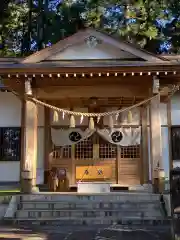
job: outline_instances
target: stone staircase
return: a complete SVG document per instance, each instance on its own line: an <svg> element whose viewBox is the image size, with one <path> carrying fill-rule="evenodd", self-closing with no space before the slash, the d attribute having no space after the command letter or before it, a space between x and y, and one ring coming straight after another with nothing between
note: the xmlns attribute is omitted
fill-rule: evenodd
<svg viewBox="0 0 180 240"><path fill-rule="evenodd" d="M30 195L22 195L17 209L13 218L15 223L32 224L52 224L57 225L88 224L116 224L126 222L131 223L129 224L145 221L164 220L164 218L160 208L159 195L148 193L127 193L118 192L120 193L98 194L82 194L72 193L56 194L42 193Z"/></svg>

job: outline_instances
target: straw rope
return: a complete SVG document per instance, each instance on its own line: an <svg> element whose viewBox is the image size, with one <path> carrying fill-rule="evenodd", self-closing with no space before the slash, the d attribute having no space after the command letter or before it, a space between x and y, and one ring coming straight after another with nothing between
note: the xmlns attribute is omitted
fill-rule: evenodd
<svg viewBox="0 0 180 240"><path fill-rule="evenodd" d="M93 117L102 117L114 115L120 114L120 113L132 110L134 108L136 108L140 106L149 102L158 96L163 92L163 88L159 93L153 96L138 103L126 108L113 111L108 112L96 113L89 113L72 111L56 107L42 101L41 101L34 97L26 94L25 97L27 100L35 102L35 103L51 109L54 111L60 112L66 114L76 116ZM179 90L179 86L174 86L170 95L168 96L171 97ZM17 93L13 91L11 92L14 94L19 97L21 96Z"/></svg>

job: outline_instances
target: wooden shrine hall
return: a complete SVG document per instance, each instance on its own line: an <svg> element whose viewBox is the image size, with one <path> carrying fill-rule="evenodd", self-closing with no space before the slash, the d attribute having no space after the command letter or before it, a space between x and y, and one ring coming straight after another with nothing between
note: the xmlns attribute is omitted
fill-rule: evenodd
<svg viewBox="0 0 180 240"><path fill-rule="evenodd" d="M18 97L21 102L21 153L20 166L22 191L30 193L36 189L38 153L39 149L37 144L38 138L38 124L39 106L43 107L44 135L44 150L39 154L43 155L44 177L43 183L47 184L51 169L58 169L62 175L65 174L68 181L68 186L75 186L79 182L108 182L113 185L127 187L151 183L163 187L162 183L164 176L162 149L161 120L160 113L161 103L167 104L167 118L170 114L169 99L178 89L180 73L180 63L164 58L145 51L129 43L118 40L103 33L90 29L85 29L51 46L22 59L4 59L0 66L0 75L6 88ZM170 129L170 120L168 124ZM169 160L171 165L171 156Z"/></svg>

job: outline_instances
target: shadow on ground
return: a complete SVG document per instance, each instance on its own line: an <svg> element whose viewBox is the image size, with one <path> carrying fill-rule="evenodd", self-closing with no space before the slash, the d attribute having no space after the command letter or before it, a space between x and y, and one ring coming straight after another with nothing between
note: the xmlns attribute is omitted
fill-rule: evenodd
<svg viewBox="0 0 180 240"><path fill-rule="evenodd" d="M45 226L25 227L8 227L0 227L0 240L5 240L9 239L16 240L23 239L28 240L32 239L33 240L65 240L162 240L171 240L170 228L166 226L167 227L155 227L151 226L141 228L141 226L134 227L128 226L122 226L117 226L75 226L49 226L43 227Z"/></svg>

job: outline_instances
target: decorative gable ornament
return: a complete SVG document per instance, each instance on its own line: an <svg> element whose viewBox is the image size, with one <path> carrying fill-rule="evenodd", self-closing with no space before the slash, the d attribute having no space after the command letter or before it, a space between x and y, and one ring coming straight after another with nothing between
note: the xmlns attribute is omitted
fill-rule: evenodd
<svg viewBox="0 0 180 240"><path fill-rule="evenodd" d="M85 39L85 41L88 46L89 47L94 48L99 44L102 42L99 40L94 36L89 36L89 37Z"/></svg>

